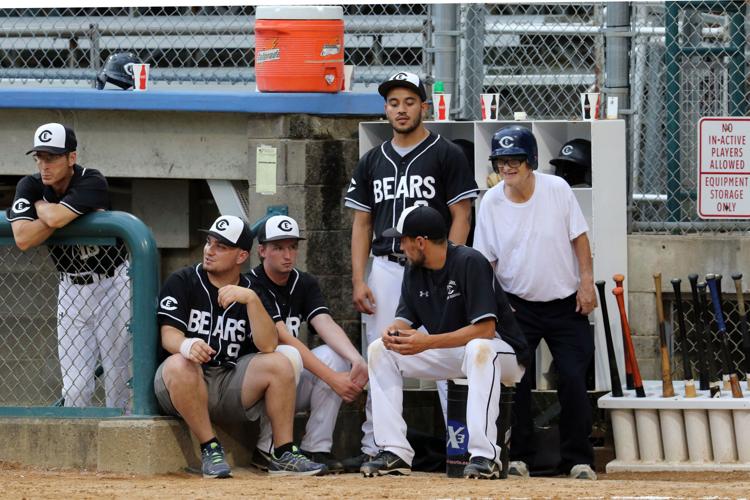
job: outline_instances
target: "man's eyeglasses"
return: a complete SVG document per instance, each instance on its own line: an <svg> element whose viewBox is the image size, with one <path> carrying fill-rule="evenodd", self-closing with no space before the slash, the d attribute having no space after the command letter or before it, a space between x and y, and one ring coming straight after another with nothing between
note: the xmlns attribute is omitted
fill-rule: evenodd
<svg viewBox="0 0 750 500"><path fill-rule="evenodd" d="M512 168L519 168L524 160L520 159L513 158L507 159L502 158L498 158L493 160L493 165L496 167L501 168L506 166Z"/></svg>

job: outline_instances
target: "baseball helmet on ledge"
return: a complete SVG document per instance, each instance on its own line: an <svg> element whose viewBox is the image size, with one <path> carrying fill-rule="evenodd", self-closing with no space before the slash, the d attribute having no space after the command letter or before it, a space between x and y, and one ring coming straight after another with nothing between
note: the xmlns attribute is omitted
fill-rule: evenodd
<svg viewBox="0 0 750 500"><path fill-rule="evenodd" d="M124 90L126 90L134 86L133 73L132 65L142 63L142 62L133 52L123 52L110 55L106 60L105 64L96 77L96 89L102 90L107 82L114 84Z"/></svg>

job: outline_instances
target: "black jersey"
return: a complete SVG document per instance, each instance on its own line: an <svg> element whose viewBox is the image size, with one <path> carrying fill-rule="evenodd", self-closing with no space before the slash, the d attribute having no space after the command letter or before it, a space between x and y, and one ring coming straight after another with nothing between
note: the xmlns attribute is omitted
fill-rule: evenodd
<svg viewBox="0 0 750 500"><path fill-rule="evenodd" d="M528 345L515 318L506 295L495 278L491 265L478 251L468 247L449 244L445 266L439 270L430 270L423 267L406 265L400 300L396 314L396 318L406 322L416 329L423 325L428 332L437 334L454 331L487 318L493 318L496 322L496 334L513 348L520 364L529 367L530 355Z"/></svg>
<svg viewBox="0 0 750 500"><path fill-rule="evenodd" d="M77 214L81 215L103 209L110 209L110 204L107 180L98 170L84 168L76 164L69 186L62 196L58 196L52 187L44 185L39 173L22 178L17 184L14 202L7 210L7 219L11 222L19 220L38 220L34 203L42 199L51 203L59 203ZM60 272L76 274L89 273L112 275L116 267L123 263L127 254L123 241L119 240L116 246L71 245L50 245L50 252L56 269Z"/></svg>
<svg viewBox="0 0 750 500"><path fill-rule="evenodd" d="M313 317L323 313L330 313L325 303L325 299L316 278L308 273L293 269L286 284L282 286L276 284L266 274L262 264L250 271L253 284L258 283L267 290L275 304L275 312L271 313L272 318L275 322L284 321L289 332L298 338L300 326L303 321L309 322ZM310 326L310 332L315 333L314 328Z"/></svg>
<svg viewBox="0 0 750 500"><path fill-rule="evenodd" d="M216 352L210 364L219 365L234 365L239 356L259 351L252 340L251 327L248 318L246 305L235 302L225 309L221 308L218 303L218 290L210 281L201 264L190 267L185 267L170 275L161 289L157 317L159 326L169 325L183 332L187 338L199 338L212 347ZM256 292L267 310L271 310L273 306L266 294ZM241 275L239 286L251 288L251 281L247 276Z"/></svg>
<svg viewBox="0 0 750 500"><path fill-rule="evenodd" d="M401 157L394 149L390 140L367 152L360 160L355 170L345 197L345 205L350 208L372 213L374 238L372 245L372 253L377 256L400 252L398 239L381 237L383 231L396 225L401 213L404 209L417 204L430 205L441 213L449 227L451 223L450 206L464 199L477 197L479 191L467 159L460 147L441 137L430 132L429 136L405 157Z"/></svg>

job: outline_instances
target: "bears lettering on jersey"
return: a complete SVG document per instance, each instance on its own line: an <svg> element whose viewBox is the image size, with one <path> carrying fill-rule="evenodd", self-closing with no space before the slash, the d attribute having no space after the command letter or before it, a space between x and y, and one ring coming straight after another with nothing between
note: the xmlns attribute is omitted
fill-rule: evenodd
<svg viewBox="0 0 750 500"><path fill-rule="evenodd" d="M410 175L400 177L397 184L395 177L387 177L373 180L373 185L374 199L375 203L379 203L385 200L389 200L406 198L417 199L432 199L436 196L435 183L435 178L431 176Z"/></svg>
<svg viewBox="0 0 750 500"><path fill-rule="evenodd" d="M286 318L285 324L289 332L293 334L295 338L299 338L299 332L301 324L301 318L298 316L291 316Z"/></svg>
<svg viewBox="0 0 750 500"><path fill-rule="evenodd" d="M220 338L222 342L227 342L226 349L227 356L231 358L236 358L240 352L241 342L245 340L246 323L244 319L226 318L220 317L213 330L210 336ZM191 309L188 324L188 332L197 336L208 336L211 319L211 312Z"/></svg>

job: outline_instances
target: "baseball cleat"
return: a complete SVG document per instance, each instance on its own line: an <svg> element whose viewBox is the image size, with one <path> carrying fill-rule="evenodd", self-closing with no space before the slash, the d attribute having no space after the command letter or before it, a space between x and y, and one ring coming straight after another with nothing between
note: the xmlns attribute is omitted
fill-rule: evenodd
<svg viewBox="0 0 750 500"><path fill-rule="evenodd" d="M376 475L410 475L411 469L407 463L395 454L382 449L375 458L370 461L363 463L360 469L364 477L372 477Z"/></svg>
<svg viewBox="0 0 750 500"><path fill-rule="evenodd" d="M300 453L298 448L294 447L292 452L288 451L284 452L279 458L273 454L268 466L268 473L272 475L283 476L314 476L323 475L328 471L324 464L313 462L304 455Z"/></svg>
<svg viewBox="0 0 750 500"><path fill-rule="evenodd" d="M223 449L220 444L213 442L202 450L202 473L204 478L226 478L231 477L231 470L225 459L225 455Z"/></svg>
<svg viewBox="0 0 750 500"><path fill-rule="evenodd" d="M330 452L309 452L301 449L298 451L312 461L318 463L325 465L328 473L340 473L345 471L342 462L333 457Z"/></svg>
<svg viewBox="0 0 750 500"><path fill-rule="evenodd" d="M361 454L353 457L349 457L342 460L342 464L344 469L344 472L349 473L359 472L362 465L367 462L371 461L375 458L365 453L361 453Z"/></svg>
<svg viewBox="0 0 750 500"><path fill-rule="evenodd" d="M597 478L596 474L588 464L579 464L572 467L569 476L574 479L596 480Z"/></svg>
<svg viewBox="0 0 750 500"><path fill-rule="evenodd" d="M474 479L499 479L500 475L500 469L497 463L487 458L481 457L472 457L469 464L465 466L463 473L463 478Z"/></svg>
<svg viewBox="0 0 750 500"><path fill-rule="evenodd" d="M251 460L251 465L259 469L264 472L268 471L269 464L272 459L272 457L270 453L264 451L259 448L255 448Z"/></svg>
<svg viewBox="0 0 750 500"><path fill-rule="evenodd" d="M529 473L528 468L525 462L521 461L511 461L509 464L508 474L511 475L525 477L529 477Z"/></svg>

